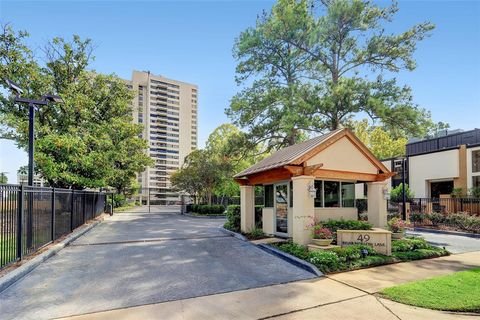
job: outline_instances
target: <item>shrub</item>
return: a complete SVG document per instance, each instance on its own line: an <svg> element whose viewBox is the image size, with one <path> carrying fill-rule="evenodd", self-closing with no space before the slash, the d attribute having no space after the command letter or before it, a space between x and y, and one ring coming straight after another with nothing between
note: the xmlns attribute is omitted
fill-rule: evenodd
<svg viewBox="0 0 480 320"><path fill-rule="evenodd" d="M341 262L339 256L334 252L323 250L319 250L321 251L316 251L310 252L309 256L308 261L316 266L320 271L325 272L330 272L338 270L341 268Z"/></svg>
<svg viewBox="0 0 480 320"><path fill-rule="evenodd" d="M454 198L460 198L465 197L466 194L465 193L463 189L463 188L459 187L461 188L453 188L452 193L451 191L451 196Z"/></svg>
<svg viewBox="0 0 480 320"><path fill-rule="evenodd" d="M191 208L191 212L198 214L207 215L220 215L224 213L225 209L222 205L192 205Z"/></svg>
<svg viewBox="0 0 480 320"><path fill-rule="evenodd" d="M480 217L468 214L469 213L456 213L454 214L450 214L446 215L444 223L456 228L468 231L475 232L480 232Z"/></svg>
<svg viewBox="0 0 480 320"><path fill-rule="evenodd" d="M421 249L431 249L432 247L427 243L425 239L417 237L409 237L399 240L392 240L392 252L404 252L416 250Z"/></svg>
<svg viewBox="0 0 480 320"><path fill-rule="evenodd" d="M125 195L121 194L114 194L113 199L115 209L116 208L121 207L126 205L127 203Z"/></svg>
<svg viewBox="0 0 480 320"><path fill-rule="evenodd" d="M445 217L443 214L434 212L435 213L433 213L426 215L426 218L431 221L434 226L436 226L445 222Z"/></svg>
<svg viewBox="0 0 480 320"><path fill-rule="evenodd" d="M240 230L240 205L230 205L227 207L226 214L227 221L224 225L224 228L228 229L235 232L239 232Z"/></svg>
<svg viewBox="0 0 480 320"><path fill-rule="evenodd" d="M254 228L249 232L245 234L246 238L250 240L254 240L261 239L265 237L265 235L262 229L258 228Z"/></svg>
<svg viewBox="0 0 480 320"><path fill-rule="evenodd" d="M403 233L404 229L405 229L405 225L404 221L398 218L393 218L387 222L388 228L391 232L398 233Z"/></svg>
<svg viewBox="0 0 480 320"><path fill-rule="evenodd" d="M351 269L355 269L367 267L371 267L375 266L384 265L384 264L394 262L394 258L388 256L382 255L369 255L364 258L353 261L349 264L349 268Z"/></svg>
<svg viewBox="0 0 480 320"><path fill-rule="evenodd" d="M418 212L414 212L410 214L410 220L415 223L420 223L424 221L426 217L427 216L423 213Z"/></svg>
<svg viewBox="0 0 480 320"><path fill-rule="evenodd" d="M323 227L330 229L333 233L340 229L341 230L371 230L373 226L372 224L365 221L349 220L339 219L341 220L329 220L325 222L322 222Z"/></svg>
<svg viewBox="0 0 480 320"><path fill-rule="evenodd" d="M480 187L474 187L469 190L471 196L475 198L480 198Z"/></svg>
<svg viewBox="0 0 480 320"><path fill-rule="evenodd" d="M342 262L349 262L362 258L362 250L366 250L368 254L367 255L367 256L371 255L375 255L377 254L373 249L371 246L365 245L352 245L341 248L334 248L330 249L330 251L335 252L339 258Z"/></svg>
<svg viewBox="0 0 480 320"><path fill-rule="evenodd" d="M393 188L390 192L390 200L394 202L401 202L403 199L403 185L401 182L397 187ZM405 184L405 189L406 199L408 200L414 197L414 194L410 189L408 185L409 184Z"/></svg>
<svg viewBox="0 0 480 320"><path fill-rule="evenodd" d="M428 249L418 249L413 251L401 252L394 252L393 251L392 256L398 259L403 261L407 261L423 259L428 258L439 257L444 256L449 254L447 250L432 247Z"/></svg>
<svg viewBox="0 0 480 320"><path fill-rule="evenodd" d="M387 220L390 220L394 218L399 218L400 220L401 216L400 213L397 211L392 212L388 211L387 214Z"/></svg>
<svg viewBox="0 0 480 320"><path fill-rule="evenodd" d="M276 245L279 249L290 254L295 256L301 259L306 260L308 259L309 253L308 248L305 246L300 245L292 242L288 242L284 243L281 243Z"/></svg>

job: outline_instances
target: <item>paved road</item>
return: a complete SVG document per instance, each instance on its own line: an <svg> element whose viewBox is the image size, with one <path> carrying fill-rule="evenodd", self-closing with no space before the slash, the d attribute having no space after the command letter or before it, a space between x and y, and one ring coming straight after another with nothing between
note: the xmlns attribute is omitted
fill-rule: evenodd
<svg viewBox="0 0 480 320"><path fill-rule="evenodd" d="M476 251L480 251L480 238L476 238L456 235L435 233L434 232L414 231L407 231L407 235L421 236L427 240L431 244L440 247L444 247L452 253L459 253Z"/></svg>
<svg viewBox="0 0 480 320"><path fill-rule="evenodd" d="M0 294L0 319L45 319L181 299L263 286L311 278L313 275L263 251L252 245L225 235L217 229L223 220L195 218L166 213L143 213L134 212L118 214L108 219L37 268L23 279Z"/></svg>

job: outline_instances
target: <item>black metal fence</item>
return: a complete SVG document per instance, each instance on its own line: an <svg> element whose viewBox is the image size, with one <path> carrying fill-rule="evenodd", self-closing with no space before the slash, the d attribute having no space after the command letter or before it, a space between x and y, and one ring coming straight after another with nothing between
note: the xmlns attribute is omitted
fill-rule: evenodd
<svg viewBox="0 0 480 320"><path fill-rule="evenodd" d="M440 213L445 214L462 212L471 214L472 215L480 215L480 198L414 198L406 200L406 210L412 213L424 213L422 214ZM387 203L387 210L390 214L394 214L395 212L402 213L402 202L390 200Z"/></svg>
<svg viewBox="0 0 480 320"><path fill-rule="evenodd" d="M84 191L65 189L11 185L0 185L0 268L19 260L24 256L32 253L64 235L69 233L74 229L104 212L108 194L104 192Z"/></svg>

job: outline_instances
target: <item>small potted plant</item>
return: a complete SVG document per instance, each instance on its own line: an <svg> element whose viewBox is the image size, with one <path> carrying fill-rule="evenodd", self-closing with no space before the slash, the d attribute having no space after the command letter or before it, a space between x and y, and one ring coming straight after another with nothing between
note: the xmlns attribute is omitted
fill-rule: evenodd
<svg viewBox="0 0 480 320"><path fill-rule="evenodd" d="M333 234L331 230L322 226L321 224L317 224L317 225L312 226L311 231L312 229L312 241L315 245L322 246L327 246L331 244L333 240Z"/></svg>
<svg viewBox="0 0 480 320"><path fill-rule="evenodd" d="M395 217L390 220L387 223L389 229L392 233L392 239L401 239L404 237L405 231L405 225L404 221L396 217Z"/></svg>

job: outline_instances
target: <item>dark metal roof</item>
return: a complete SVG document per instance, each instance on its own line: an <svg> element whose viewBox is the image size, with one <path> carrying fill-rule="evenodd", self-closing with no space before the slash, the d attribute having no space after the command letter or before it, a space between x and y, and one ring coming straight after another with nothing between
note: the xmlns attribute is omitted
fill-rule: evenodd
<svg viewBox="0 0 480 320"><path fill-rule="evenodd" d="M449 135L427 139L406 144L406 155L411 156L433 152L445 150L453 149L461 145L475 145L480 143L480 129L476 129L468 131L461 132Z"/></svg>
<svg viewBox="0 0 480 320"><path fill-rule="evenodd" d="M328 133L314 138L279 150L274 153L270 156L264 159L243 171L234 176L234 178L239 178L256 173L280 167L291 163L295 160L304 155L311 150L329 138L345 129L338 129Z"/></svg>

